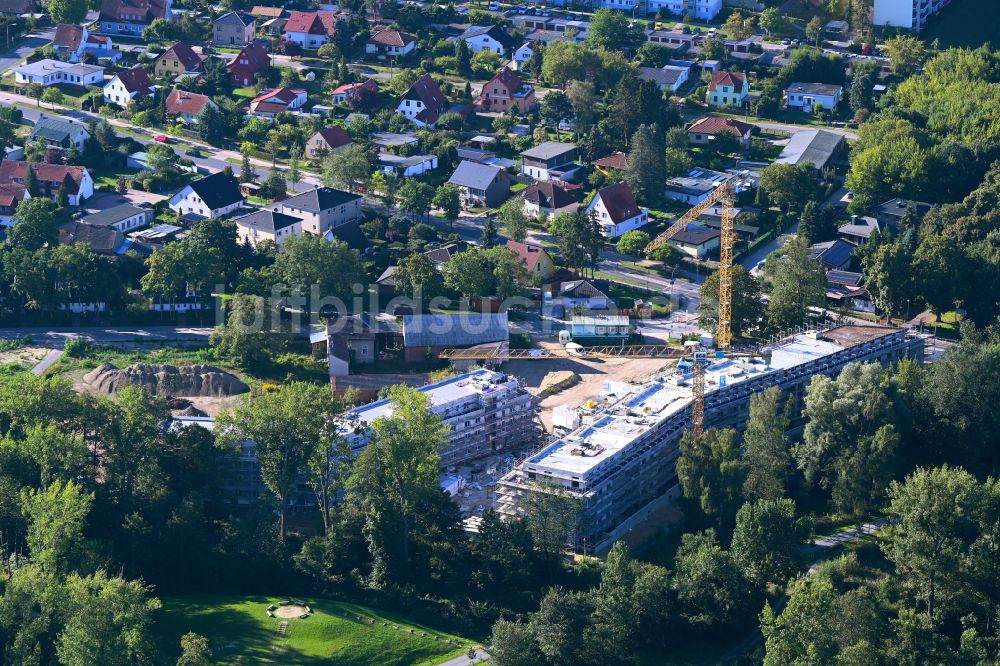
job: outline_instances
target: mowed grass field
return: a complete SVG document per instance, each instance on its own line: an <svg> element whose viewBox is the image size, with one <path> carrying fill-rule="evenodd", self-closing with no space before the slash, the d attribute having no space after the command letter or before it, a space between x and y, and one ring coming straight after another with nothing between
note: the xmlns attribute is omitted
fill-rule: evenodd
<svg viewBox="0 0 1000 666"><path fill-rule="evenodd" d="M163 606L157 618L156 629L163 663L174 664L179 654L180 637L187 632L194 632L208 638L216 663L238 665L294 664L307 666L334 663L340 666L430 666L465 653L470 645L469 641L418 624L396 615L357 605L326 599L300 599L313 609L313 615L304 619L289 619L285 636L278 634L279 619L268 617L265 610L269 604L278 604L282 598L261 596L243 597L207 595L162 598Z"/></svg>
<svg viewBox="0 0 1000 666"><path fill-rule="evenodd" d="M937 38L943 47L966 47L977 48L988 41L994 49L1000 48L1000 20L996 18L997 0L957 0L936 18L932 19L929 27L921 35L928 44Z"/></svg>

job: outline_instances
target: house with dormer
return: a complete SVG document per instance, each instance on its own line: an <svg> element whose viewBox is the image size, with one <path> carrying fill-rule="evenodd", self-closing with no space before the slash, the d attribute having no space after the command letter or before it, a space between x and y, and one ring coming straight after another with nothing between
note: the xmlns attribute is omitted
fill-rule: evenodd
<svg viewBox="0 0 1000 666"><path fill-rule="evenodd" d="M333 34L337 19L335 13L330 11L292 11L283 29L284 38L288 41L293 42L304 48L317 49L329 41Z"/></svg>
<svg viewBox="0 0 1000 666"><path fill-rule="evenodd" d="M205 57L195 52L191 46L182 42L176 42L155 60L153 68L156 78L172 78L191 75L196 75L204 71L204 63Z"/></svg>
<svg viewBox="0 0 1000 666"><path fill-rule="evenodd" d="M648 221L648 209L638 205L628 184L625 181L599 189L587 208L586 213L593 215L602 228L604 235L608 238L617 238L629 231L637 229L645 225Z"/></svg>
<svg viewBox="0 0 1000 666"><path fill-rule="evenodd" d="M536 105L535 89L529 84L524 83L518 75L511 69L504 66L491 80L484 84L476 101L476 107L481 110L505 113L509 112L516 108L519 113L529 113Z"/></svg>
<svg viewBox="0 0 1000 666"><path fill-rule="evenodd" d="M405 116L419 126L433 128L440 116L448 110L448 101L435 80L428 74L424 74L417 79L402 97L396 109L396 113Z"/></svg>
<svg viewBox="0 0 1000 666"><path fill-rule="evenodd" d="M34 171L38 185L37 196L44 196L56 200L60 188L65 187L70 205L79 206L85 200L93 196L94 182L86 167L39 163L34 163L29 165ZM23 186L29 163L25 161L5 160L0 163L0 184L17 184Z"/></svg>
<svg viewBox="0 0 1000 666"><path fill-rule="evenodd" d="M140 64L131 69L119 72L103 87L105 103L112 104L125 108L134 100L139 97L145 97L154 93L155 88L145 69Z"/></svg>
<svg viewBox="0 0 1000 666"><path fill-rule="evenodd" d="M227 68L230 73L230 78L233 85L246 87L254 84L256 75L260 71L270 66L271 61L266 44L263 40L257 39L246 45L235 58L227 64Z"/></svg>
<svg viewBox="0 0 1000 666"><path fill-rule="evenodd" d="M413 35L401 31L385 29L376 31L366 42L365 49L366 55L382 59L404 58L415 50L417 41Z"/></svg>
<svg viewBox="0 0 1000 666"><path fill-rule="evenodd" d="M119 35L142 36L144 30L156 19L173 20L170 0L102 0L99 19L101 33L111 35Z"/></svg>

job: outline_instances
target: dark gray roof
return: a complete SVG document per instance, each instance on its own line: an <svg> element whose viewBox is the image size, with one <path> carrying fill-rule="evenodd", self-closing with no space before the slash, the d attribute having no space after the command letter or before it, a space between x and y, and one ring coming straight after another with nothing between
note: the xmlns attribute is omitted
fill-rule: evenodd
<svg viewBox="0 0 1000 666"><path fill-rule="evenodd" d="M843 135L823 130L804 130L794 133L776 161L778 163L802 164L811 163L818 169L824 168L838 151L844 140Z"/></svg>
<svg viewBox="0 0 1000 666"><path fill-rule="evenodd" d="M467 39L481 35L488 35L507 48L514 46L514 39L504 28L498 25L491 25L489 26L471 26L459 36L463 39Z"/></svg>
<svg viewBox="0 0 1000 666"><path fill-rule="evenodd" d="M676 67L668 65L662 68L644 67L639 68L640 73L639 77L641 80L654 82L660 85L674 85L688 69L684 67Z"/></svg>
<svg viewBox="0 0 1000 666"><path fill-rule="evenodd" d="M357 222L354 221L339 225L329 230L326 234L328 238L338 240L344 242L351 249L360 250L364 250L370 247L370 243L360 226Z"/></svg>
<svg viewBox="0 0 1000 666"><path fill-rule="evenodd" d="M831 241L825 242L812 245L810 249L810 258L818 260L825 266L833 269L837 269L845 265L850 261L854 251L854 246L843 240L838 239Z"/></svg>
<svg viewBox="0 0 1000 666"><path fill-rule="evenodd" d="M359 195L332 188L320 187L283 200L280 205L292 207L315 213L327 210L360 199Z"/></svg>
<svg viewBox="0 0 1000 666"><path fill-rule="evenodd" d="M434 160L434 155L422 155L400 156L390 153L380 153L379 158L380 163L387 166L407 168L406 167L415 166Z"/></svg>
<svg viewBox="0 0 1000 666"><path fill-rule="evenodd" d="M39 119L31 130L31 138L41 137L47 140L60 142L82 132L87 132L85 127L77 123L49 117L45 117Z"/></svg>
<svg viewBox="0 0 1000 666"><path fill-rule="evenodd" d="M574 144L565 143L553 141L547 141L539 145L524 151L519 154L523 157L527 157L535 159L546 160L562 155L577 148Z"/></svg>
<svg viewBox="0 0 1000 666"><path fill-rule="evenodd" d="M214 23L221 23L236 22L245 27L255 22L255 18L253 16L245 15L240 12L229 12L214 20Z"/></svg>
<svg viewBox="0 0 1000 666"><path fill-rule="evenodd" d="M802 94L830 96L836 95L838 91L842 90L842 86L830 84L818 83L813 83L793 82L785 91L788 92Z"/></svg>
<svg viewBox="0 0 1000 666"><path fill-rule="evenodd" d="M239 225L255 228L266 233L274 234L279 230L289 227L301 222L300 218L285 214L268 210L261 209L246 215L235 218L233 221Z"/></svg>
<svg viewBox="0 0 1000 666"><path fill-rule="evenodd" d="M486 343L510 341L507 312L479 314L447 314L407 315L403 317L404 347L463 347Z"/></svg>
<svg viewBox="0 0 1000 666"><path fill-rule="evenodd" d="M99 211L82 218L81 222L94 226L109 226L142 213L151 216L151 210L140 208L129 203L125 203L105 210Z"/></svg>
<svg viewBox="0 0 1000 666"><path fill-rule="evenodd" d="M210 210L222 208L245 200L235 180L221 171L204 177L191 183L190 186Z"/></svg>
<svg viewBox="0 0 1000 666"><path fill-rule="evenodd" d="M692 225L687 228L675 234L670 240L683 244L696 246L701 245L713 239L722 236L719 230L699 225Z"/></svg>
<svg viewBox="0 0 1000 666"><path fill-rule="evenodd" d="M853 287L857 287L861 285L863 278L862 273L837 270L831 270L826 273L827 281L829 285L836 285Z"/></svg>
<svg viewBox="0 0 1000 666"><path fill-rule="evenodd" d="M501 173L501 169L491 166L465 160L460 163L448 182L460 186L481 190L486 190Z"/></svg>
<svg viewBox="0 0 1000 666"><path fill-rule="evenodd" d="M932 206L928 203L897 198L878 205L875 209L875 215L888 221L894 219L895 224L901 219L910 205L914 206L921 218L929 211Z"/></svg>

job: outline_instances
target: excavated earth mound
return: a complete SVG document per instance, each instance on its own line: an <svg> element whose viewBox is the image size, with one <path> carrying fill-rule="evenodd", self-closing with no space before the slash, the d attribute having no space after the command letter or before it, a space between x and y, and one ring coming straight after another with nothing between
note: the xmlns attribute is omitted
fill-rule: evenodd
<svg viewBox="0 0 1000 666"><path fill-rule="evenodd" d="M139 364L120 369L111 363L104 363L85 375L82 379L94 393L112 394L127 386L141 386L151 393L164 396L191 396L218 397L235 395L249 391L249 387L235 376L216 367L207 365L178 366L166 365Z"/></svg>

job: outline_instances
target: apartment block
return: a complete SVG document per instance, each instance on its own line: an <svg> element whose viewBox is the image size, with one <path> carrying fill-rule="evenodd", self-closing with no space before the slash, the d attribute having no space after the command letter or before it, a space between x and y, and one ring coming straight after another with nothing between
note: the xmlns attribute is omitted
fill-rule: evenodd
<svg viewBox="0 0 1000 666"><path fill-rule="evenodd" d="M564 426L563 436L525 459L499 481L495 502L497 511L509 520L523 515L526 499L533 493L556 492L577 498L581 504L573 545L590 550L606 548L657 509L676 500L681 494L675 471L680 439L691 423L692 375L690 362L682 362L671 373L642 386L607 382L604 394L579 409L554 413L554 424ZM750 395L773 386L781 387L787 398L800 405L807 384L817 373L835 377L849 362L878 362L888 366L906 356L923 359L923 341L906 331L874 326L844 326L792 336L769 349L770 359L718 359L711 363L706 374L705 427L743 429L749 415Z"/></svg>
<svg viewBox="0 0 1000 666"><path fill-rule="evenodd" d="M927 24L928 20L950 4L952 0L875 0L873 22L876 25L910 29L919 33Z"/></svg>
<svg viewBox="0 0 1000 666"><path fill-rule="evenodd" d="M440 452L442 466L448 466L505 451L529 450L537 446L539 431L535 422L536 406L533 396L527 392L517 379L509 375L484 369L479 369L471 372L420 387L419 391L429 396L433 411L450 427L449 442ZM388 400L381 400L352 410L342 417L340 428L347 437L354 452L358 453L367 445L370 434L369 426L378 418L391 415L392 408Z"/></svg>

